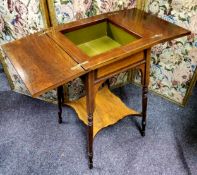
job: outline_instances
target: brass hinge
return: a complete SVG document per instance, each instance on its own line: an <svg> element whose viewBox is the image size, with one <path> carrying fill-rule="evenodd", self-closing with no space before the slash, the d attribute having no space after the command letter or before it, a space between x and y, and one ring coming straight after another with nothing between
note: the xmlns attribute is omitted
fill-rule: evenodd
<svg viewBox="0 0 197 175"><path fill-rule="evenodd" d="M38 36L44 35L45 34L52 31L50 30L52 29L45 29L41 31L38 33Z"/></svg>
<svg viewBox="0 0 197 175"><path fill-rule="evenodd" d="M163 34L157 34L151 37L152 38L158 38L163 36Z"/></svg>
<svg viewBox="0 0 197 175"><path fill-rule="evenodd" d="M81 66L87 64L88 62L89 61L84 61L86 62L83 62L79 64L78 64L75 66L71 68L71 70L75 70L81 68Z"/></svg>

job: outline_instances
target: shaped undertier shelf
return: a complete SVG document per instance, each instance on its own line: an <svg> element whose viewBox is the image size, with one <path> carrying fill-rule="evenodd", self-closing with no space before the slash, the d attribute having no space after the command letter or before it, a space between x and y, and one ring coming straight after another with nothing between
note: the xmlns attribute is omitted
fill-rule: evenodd
<svg viewBox="0 0 197 175"><path fill-rule="evenodd" d="M102 129L110 125L112 125L116 123L120 120L129 115L135 115L139 116L141 114L137 112L136 111L129 108L116 96L106 87L104 87L104 88L97 92L96 98L95 101L95 110L93 118L94 122L93 129L93 136L95 137L98 132ZM71 106L77 112L79 119L83 121L86 125L88 124L86 108L86 97L83 97L79 99L79 100L67 103L67 105Z"/></svg>

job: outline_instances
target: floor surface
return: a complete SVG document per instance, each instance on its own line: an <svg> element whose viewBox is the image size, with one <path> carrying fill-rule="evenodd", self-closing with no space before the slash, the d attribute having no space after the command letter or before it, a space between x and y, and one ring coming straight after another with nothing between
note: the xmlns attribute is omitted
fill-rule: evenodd
<svg viewBox="0 0 197 175"><path fill-rule="evenodd" d="M57 122L57 105L51 104L12 92L9 88L4 73L0 73L0 175L91 175L133 175L178 175L197 174L197 88L195 88L187 106L182 108L150 93L149 95L148 116L148 123L145 138L141 137L138 128L140 121L138 118L128 117L122 120L117 124L102 130L96 137L94 141L94 170L88 170L88 164L86 147L87 145L86 128L83 124L77 117L75 112L70 108L64 106L63 113L63 124L59 125ZM120 97L129 106L140 110L141 89L132 85L126 86L112 91Z"/></svg>

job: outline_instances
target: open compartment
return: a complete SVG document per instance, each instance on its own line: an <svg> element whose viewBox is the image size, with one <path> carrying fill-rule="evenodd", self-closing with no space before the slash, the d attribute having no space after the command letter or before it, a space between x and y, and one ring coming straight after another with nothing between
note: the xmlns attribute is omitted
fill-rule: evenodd
<svg viewBox="0 0 197 175"><path fill-rule="evenodd" d="M134 41L140 38L140 37L121 27L117 25L106 19L95 23L86 25L81 27L81 28L74 29L71 31L62 31L63 34L70 40L79 48L89 56L91 57L103 53L112 49L117 48L123 45L125 45Z"/></svg>

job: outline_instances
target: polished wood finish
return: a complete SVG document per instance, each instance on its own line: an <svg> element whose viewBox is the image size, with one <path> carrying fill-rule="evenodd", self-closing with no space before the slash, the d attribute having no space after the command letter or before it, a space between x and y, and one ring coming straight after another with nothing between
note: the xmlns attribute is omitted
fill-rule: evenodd
<svg viewBox="0 0 197 175"><path fill-rule="evenodd" d="M144 53L143 51L128 57L120 61L117 61L113 63L111 63L108 65L102 67L98 69L96 76L97 79L108 76L109 75L114 72L119 72L119 71L128 67L131 65L141 62L144 60Z"/></svg>
<svg viewBox="0 0 197 175"><path fill-rule="evenodd" d="M142 76L142 84L143 88L142 93L142 110L141 115L133 110L133 114L135 114L138 116L142 116L142 120L141 131L142 136L145 136L146 119L147 103L147 97L149 80L150 68L150 56L151 50L150 48L143 51L133 55L134 56L127 57L123 60L123 64L119 61L112 63L109 64L109 70L107 70L105 66L98 68L95 70L93 70L86 74L86 107L88 118L87 116L88 132L88 146L89 168L93 168L93 139L94 133L93 129L95 125L100 125L98 121L94 124L95 110L95 106L98 107L98 103L96 106L95 103L96 99L96 95L99 88L106 80L116 74L130 69L133 67L135 67L141 70ZM78 113L83 113L83 108L81 108L82 104L79 99L79 105L73 105ZM117 103L110 109L116 109L115 112L119 112L120 111L117 106L121 103ZM127 115L119 115L115 121L116 122L118 121ZM107 125L114 124L113 119L108 121ZM102 107L106 109L107 107L107 102L103 103ZM102 129L106 125L101 125L101 127L98 131ZM109 96L108 100L110 101L114 101ZM81 117L84 122L86 122L83 117ZM97 75L101 75L100 77ZM101 116L98 117L102 118ZM101 72L100 74L98 73ZM101 99L100 102L101 104Z"/></svg>
<svg viewBox="0 0 197 175"><path fill-rule="evenodd" d="M88 148L89 166L90 169L93 168L93 115L95 107L95 102L96 90L97 90L94 85L94 74L93 72L89 72L86 77L86 106L88 117Z"/></svg>
<svg viewBox="0 0 197 175"><path fill-rule="evenodd" d="M42 33L35 34L2 46L16 70L25 84L30 93L34 98L69 81L84 74L89 71L97 69L115 62L120 61L137 53L149 48L155 44L186 35L191 33L187 30L139 10L135 9L109 13L108 13L70 23L51 28ZM109 51L92 57L89 57L78 48L67 38L60 32L65 31L70 31L78 29L91 24L100 22L104 20L107 20L128 31L140 37L140 39ZM82 65L77 67L77 69L70 69L80 63Z"/></svg>
<svg viewBox="0 0 197 175"><path fill-rule="evenodd" d="M150 73L150 59L151 49L149 49L144 51L145 53L145 58L146 62L143 66L143 68L141 68L142 76L142 131L141 129L142 133L142 136L145 136L146 119L147 113L147 97L149 81Z"/></svg>
<svg viewBox="0 0 197 175"><path fill-rule="evenodd" d="M70 69L78 64L67 54L50 38L45 34L40 33L38 34L31 35L19 40L6 44L2 46L16 70L25 84L30 93L33 97L37 97L42 94L59 86L85 73L84 69L80 67L74 70Z"/></svg>
<svg viewBox="0 0 197 175"><path fill-rule="evenodd" d="M190 31L172 24L153 15L149 14L137 9L130 9L132 10L127 10L116 12L108 13L81 20L66 24L61 25L57 27L52 28L52 30L47 34L57 43L72 57L79 63L87 61L89 62L82 67L86 70L93 70L108 64L112 62L117 61L134 54L144 50L150 48L156 44L176 38L190 34ZM98 55L92 57L84 56L84 53L65 37L61 32L71 31L85 27L89 25L101 22L104 20L108 20L113 23L122 28L140 37L135 41L114 49Z"/></svg>
<svg viewBox="0 0 197 175"><path fill-rule="evenodd" d="M121 112L115 119L105 116L111 113L106 108L111 107L112 116L116 116L114 109L121 111L118 107L125 108L117 98L105 89L98 92L99 88L106 81L111 77L121 72L136 68L140 70L142 75L142 112L138 113L132 110L130 111L124 110L124 112L142 117L141 133L143 137L145 134L147 106L147 97L149 81L150 67L150 57L151 47L156 44L190 34L190 31L187 30L139 10L134 9L108 13L51 28L43 32L29 36L20 40L2 46L16 70L27 87L32 96L36 97L52 89L57 88L59 111L59 123L62 123L62 106L63 98L61 85L78 77L84 75L86 87L86 97L83 98L76 102L67 104L73 106L79 114L80 119L84 121L87 125L88 135L88 151L89 167L93 168L93 139L98 131L107 126L115 123L120 119L127 115ZM106 20L131 33L138 37L137 40L97 55L91 57L86 54L62 33L72 31ZM108 100L113 103L108 107L104 96L110 96ZM108 121L102 122L99 121L103 116Z"/></svg>

